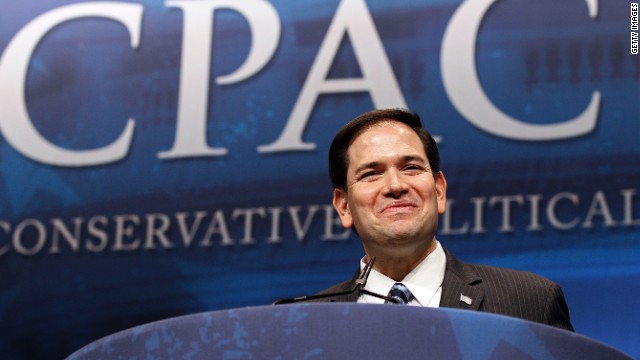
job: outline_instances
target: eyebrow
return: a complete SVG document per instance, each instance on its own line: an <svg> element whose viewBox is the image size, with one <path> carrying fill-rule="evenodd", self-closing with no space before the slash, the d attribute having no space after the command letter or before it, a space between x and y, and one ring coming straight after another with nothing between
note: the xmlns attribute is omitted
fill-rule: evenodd
<svg viewBox="0 0 640 360"><path fill-rule="evenodd" d="M368 169L370 169L378 167L381 163L377 161L374 161L363 164L354 170L354 174L357 174L362 171ZM416 155L405 155L407 156L402 156L402 161L406 163L408 162L417 161L421 163L422 164L427 164L429 163L425 159L420 156Z"/></svg>

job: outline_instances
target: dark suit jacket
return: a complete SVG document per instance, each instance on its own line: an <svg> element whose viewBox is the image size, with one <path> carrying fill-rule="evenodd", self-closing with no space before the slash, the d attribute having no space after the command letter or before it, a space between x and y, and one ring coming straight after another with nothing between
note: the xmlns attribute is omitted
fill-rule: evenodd
<svg viewBox="0 0 640 360"><path fill-rule="evenodd" d="M559 285L547 279L528 272L514 270L461 262L445 249L447 260L445 274L442 286L442 291L440 307L445 307L480 311L506 315L549 325L573 331L569 318L569 311L562 291ZM355 279L359 273L359 270L355 278L333 286L319 293L324 294L349 290L353 288ZM357 302L358 293L325 298L318 301ZM471 301L462 301L461 296L471 299Z"/></svg>

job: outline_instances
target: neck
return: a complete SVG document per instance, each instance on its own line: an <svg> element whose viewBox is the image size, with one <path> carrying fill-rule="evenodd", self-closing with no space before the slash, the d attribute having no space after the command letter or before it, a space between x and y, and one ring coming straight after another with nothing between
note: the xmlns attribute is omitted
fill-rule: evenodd
<svg viewBox="0 0 640 360"><path fill-rule="evenodd" d="M437 244L434 238L424 250L411 252L410 254L406 255L389 252L391 253L381 252L370 254L367 251L366 258L367 263L373 254L376 256L376 260L374 264L374 269L380 273L398 282L402 281L410 272L436 249Z"/></svg>

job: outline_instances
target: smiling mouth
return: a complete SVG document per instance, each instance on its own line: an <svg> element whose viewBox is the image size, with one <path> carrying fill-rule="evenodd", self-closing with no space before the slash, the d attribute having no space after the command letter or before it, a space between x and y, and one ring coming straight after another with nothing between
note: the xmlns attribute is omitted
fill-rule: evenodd
<svg viewBox="0 0 640 360"><path fill-rule="evenodd" d="M413 204L409 203L398 203L396 204L392 204L385 207L383 209L380 213L390 213L405 212L413 210L415 207Z"/></svg>

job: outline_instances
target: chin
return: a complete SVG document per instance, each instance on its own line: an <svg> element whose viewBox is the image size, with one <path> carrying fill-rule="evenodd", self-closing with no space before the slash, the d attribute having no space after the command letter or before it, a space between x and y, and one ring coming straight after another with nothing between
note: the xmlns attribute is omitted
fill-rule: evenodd
<svg viewBox="0 0 640 360"><path fill-rule="evenodd" d="M386 233L387 238L392 240L392 241L400 243L404 243L411 240L422 237L421 232L413 230L401 229L394 231L392 229Z"/></svg>

